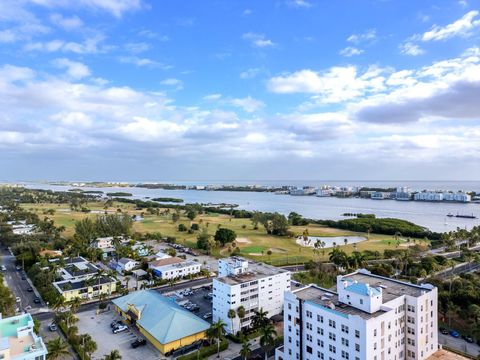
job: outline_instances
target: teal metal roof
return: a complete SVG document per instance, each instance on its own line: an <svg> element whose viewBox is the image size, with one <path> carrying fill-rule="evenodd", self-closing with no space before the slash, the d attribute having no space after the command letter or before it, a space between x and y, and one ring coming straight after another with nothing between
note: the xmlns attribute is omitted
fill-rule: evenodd
<svg viewBox="0 0 480 360"><path fill-rule="evenodd" d="M181 307L172 299L163 296L156 291L148 290L141 290L113 300L113 303L125 312L128 310L128 304L134 305L137 309L141 310L141 319L136 323L143 328L160 343L164 344L207 330L210 326L210 324Z"/></svg>
<svg viewBox="0 0 480 360"><path fill-rule="evenodd" d="M376 288L375 287L371 287L368 285L364 283L357 282L347 286L346 290L365 296L376 296L380 295L380 291Z"/></svg>

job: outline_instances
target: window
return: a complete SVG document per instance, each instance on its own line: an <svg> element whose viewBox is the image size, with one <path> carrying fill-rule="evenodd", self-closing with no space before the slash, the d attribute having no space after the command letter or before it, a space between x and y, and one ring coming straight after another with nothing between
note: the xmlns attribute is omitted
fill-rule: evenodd
<svg viewBox="0 0 480 360"><path fill-rule="evenodd" d="M348 326L342 324L341 327L341 331L347 333L347 334L349 333L349 329Z"/></svg>
<svg viewBox="0 0 480 360"><path fill-rule="evenodd" d="M323 323L323 316L317 315L317 321L320 321L318 322Z"/></svg>
<svg viewBox="0 0 480 360"><path fill-rule="evenodd" d="M288 309L291 310L291 303L288 303Z"/></svg>
<svg viewBox="0 0 480 360"><path fill-rule="evenodd" d="M348 347L349 345L349 340L342 337L341 342L343 343L341 344Z"/></svg>
<svg viewBox="0 0 480 360"><path fill-rule="evenodd" d="M360 304L363 305L363 299L360 299Z"/></svg>
<svg viewBox="0 0 480 360"><path fill-rule="evenodd" d="M329 326L333 328L336 328L336 322L333 320L329 319Z"/></svg>
<svg viewBox="0 0 480 360"><path fill-rule="evenodd" d="M355 349L356 351L360 351L360 345L356 343L355 345Z"/></svg>
<svg viewBox="0 0 480 360"><path fill-rule="evenodd" d="M307 353L312 354L312 347L308 346L306 346L306 349Z"/></svg>
<svg viewBox="0 0 480 360"><path fill-rule="evenodd" d="M357 330L355 330L355 336L356 338L360 338L360 332Z"/></svg>
<svg viewBox="0 0 480 360"><path fill-rule="evenodd" d="M342 350L342 358L347 359L349 359L349 353L345 351Z"/></svg>
<svg viewBox="0 0 480 360"><path fill-rule="evenodd" d="M329 339L335 341L336 341L336 335L333 333L329 332Z"/></svg>
<svg viewBox="0 0 480 360"><path fill-rule="evenodd" d="M330 344L329 347L329 351L333 353L336 353L336 347Z"/></svg>

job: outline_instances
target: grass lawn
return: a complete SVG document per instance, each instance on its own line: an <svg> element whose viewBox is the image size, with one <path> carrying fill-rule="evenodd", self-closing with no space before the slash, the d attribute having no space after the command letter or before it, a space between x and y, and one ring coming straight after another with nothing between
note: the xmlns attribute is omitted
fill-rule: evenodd
<svg viewBox="0 0 480 360"><path fill-rule="evenodd" d="M268 261L273 264L288 263L295 263L307 261L314 257L313 249L297 245L294 238L272 236L267 234L261 225L256 231L249 219L234 219L227 215L207 213L199 216L192 222L182 214L180 220L175 223L171 220L171 215L154 215L146 214L146 211L136 210L133 204L115 203L107 209L103 209L103 202L92 202L87 205L92 211L114 213L119 209L130 215L137 215L144 214L144 219L133 224L133 231L141 233L151 232L159 232L164 236L175 236L178 243L195 247L197 232L190 234L178 231L178 225L183 223L188 229L192 223L197 223L201 227L206 227L209 234L214 235L219 226L234 230L237 235L237 245L244 256L254 259ZM84 213L70 210L68 204L22 204L24 208L34 211L42 218L46 216L52 218L56 225L62 225L66 227L65 236L69 237L73 236L75 222L86 217L95 218L99 213ZM370 234L369 240L355 244L351 244L340 246L346 252L369 250L382 252L386 249L397 249L397 244L393 236L386 235ZM306 226L293 226L289 229L298 236L307 228L310 236L341 236L358 235L367 237L365 233L359 233L338 229L330 228L320 225L313 224ZM328 259L329 248L320 249L320 254L316 257L323 260ZM214 250L213 255L219 257L228 255L228 248ZM47 215L43 212L49 209L55 209L54 215ZM268 250L272 251L271 257L265 254ZM264 251L265 256L259 259L259 254ZM410 244L414 244L413 240Z"/></svg>

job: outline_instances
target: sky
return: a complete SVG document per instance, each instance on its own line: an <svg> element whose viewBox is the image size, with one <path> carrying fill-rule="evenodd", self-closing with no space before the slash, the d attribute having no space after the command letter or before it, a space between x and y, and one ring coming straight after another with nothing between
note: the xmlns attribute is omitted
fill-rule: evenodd
<svg viewBox="0 0 480 360"><path fill-rule="evenodd" d="M480 180L480 0L262 0L0 0L0 180L91 180L122 181L330 179L357 180Z"/></svg>

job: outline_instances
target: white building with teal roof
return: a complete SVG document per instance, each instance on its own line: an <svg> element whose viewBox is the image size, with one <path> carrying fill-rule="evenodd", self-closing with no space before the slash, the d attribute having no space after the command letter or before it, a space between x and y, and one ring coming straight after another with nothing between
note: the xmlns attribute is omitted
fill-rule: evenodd
<svg viewBox="0 0 480 360"><path fill-rule="evenodd" d="M0 359L5 360L46 360L47 349L41 337L37 336L34 331L34 321L29 313L1 319L1 313L0 316Z"/></svg>
<svg viewBox="0 0 480 360"><path fill-rule="evenodd" d="M113 300L116 309L128 323L137 328L161 353L165 354L175 350L206 338L206 330L210 327L209 323L200 318L178 305L173 299L163 296L157 292L152 290L141 290Z"/></svg>
<svg viewBox="0 0 480 360"><path fill-rule="evenodd" d="M338 276L336 291L311 285L285 293L284 314L284 344L276 350L275 360L410 360L420 360L427 359L438 350L437 289L429 284L417 285L372 274L366 270L360 270L351 274Z"/></svg>

